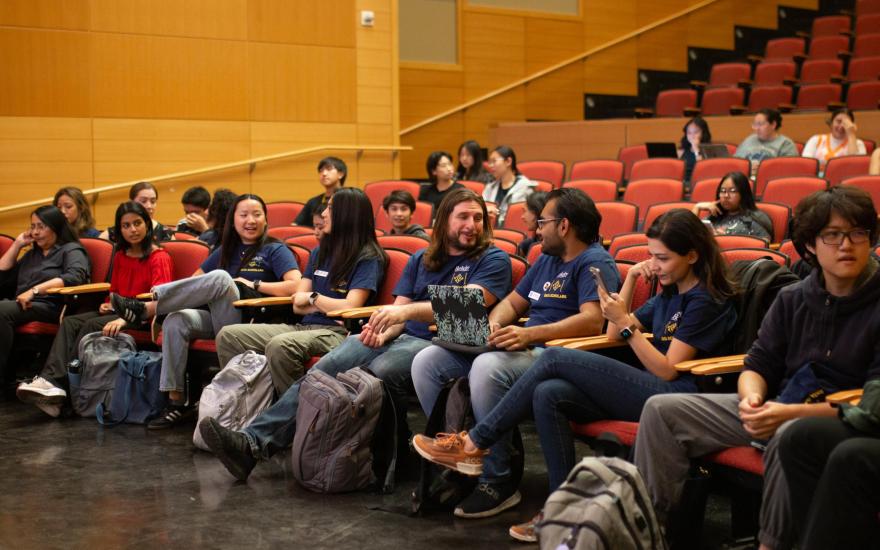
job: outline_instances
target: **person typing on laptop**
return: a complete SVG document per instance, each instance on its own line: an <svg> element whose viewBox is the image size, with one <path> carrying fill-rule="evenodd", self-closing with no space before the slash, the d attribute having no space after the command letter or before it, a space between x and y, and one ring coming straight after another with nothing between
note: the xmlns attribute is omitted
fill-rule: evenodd
<svg viewBox="0 0 880 550"><path fill-rule="evenodd" d="M542 237L543 253L512 292L489 313L490 334L488 343L498 350L476 355L451 351L440 345L433 345L419 352L412 364L413 384L424 412L429 416L445 382L464 376L469 378L473 411L478 422L495 407L513 384L534 362L543 351L543 343L551 339L600 334L604 323L596 282L589 267L597 267L610 292L616 292L620 284L620 276L614 261L602 245L598 234L601 217L593 201L580 189L564 188L551 192L539 218L537 232ZM509 434L493 446L477 488L454 511L455 516L467 518L490 517L516 505L522 498L511 480ZM517 321L524 315L530 316L524 327Z"/></svg>
<svg viewBox="0 0 880 550"><path fill-rule="evenodd" d="M440 203L430 245L410 258L394 291L395 302L374 312L360 334L350 336L313 367L333 375L363 364L384 381L393 397L398 416L399 442L405 448L410 436L406 422L407 394L411 382L410 369L415 354L430 345L432 313L428 292L428 285L450 285L467 286L482 289L486 306L494 305L511 288L511 266L509 256L493 245L491 229L485 223L488 217L483 198L463 186L450 191ZM269 408L262 413L243 431L237 432L222 427L212 418L203 419L198 427L205 442L233 476L242 480L247 478L259 459L266 459L291 444L295 435L300 383L296 382Z"/></svg>

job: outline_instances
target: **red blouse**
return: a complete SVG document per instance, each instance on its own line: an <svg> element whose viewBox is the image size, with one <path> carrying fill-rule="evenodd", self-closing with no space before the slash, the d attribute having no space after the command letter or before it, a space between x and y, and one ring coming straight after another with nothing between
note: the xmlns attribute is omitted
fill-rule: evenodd
<svg viewBox="0 0 880 550"><path fill-rule="evenodd" d="M127 256L123 251L117 251L114 257L110 284L112 292L128 297L134 297L139 294L148 292L155 286L172 281L172 261L170 256L164 249L156 248L146 260Z"/></svg>

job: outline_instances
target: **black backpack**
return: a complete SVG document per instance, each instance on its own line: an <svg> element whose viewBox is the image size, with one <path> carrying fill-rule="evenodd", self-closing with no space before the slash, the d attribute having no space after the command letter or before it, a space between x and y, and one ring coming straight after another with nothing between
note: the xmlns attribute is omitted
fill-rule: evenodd
<svg viewBox="0 0 880 550"><path fill-rule="evenodd" d="M752 344L756 340L758 331L764 317L781 289L800 280L790 269L770 259L762 258L753 261L741 260L734 262L731 267L732 275L738 284L740 291L737 301L737 320L736 327L732 334L736 336L732 346L734 353L747 353Z"/></svg>
<svg viewBox="0 0 880 550"><path fill-rule="evenodd" d="M438 466L423 460L420 466L420 477L418 485L412 495L411 515L421 515L433 512L450 512L477 487L477 478L463 475L455 471ZM439 433L457 433L473 428L475 421L470 399L468 378L461 378L447 382L440 392L426 424L425 435L433 438ZM519 429L515 428L513 434L513 448L511 452L511 481L517 486L522 478L524 467L524 447Z"/></svg>

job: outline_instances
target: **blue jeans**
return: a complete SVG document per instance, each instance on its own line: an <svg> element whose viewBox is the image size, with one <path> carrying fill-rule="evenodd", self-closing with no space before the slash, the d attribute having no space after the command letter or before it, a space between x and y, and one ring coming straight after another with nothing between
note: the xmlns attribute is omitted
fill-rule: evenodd
<svg viewBox="0 0 880 550"><path fill-rule="evenodd" d="M406 422L406 409L408 390L410 386L410 368L414 357L421 350L430 345L429 341L403 334L382 348L371 348L362 344L356 335L348 336L344 342L322 358L314 367L332 376L358 366L366 366L386 384L397 408L399 437L402 443L408 441L408 430ZM290 445L295 435L300 379L287 389L277 402L260 414L243 432L249 441L254 456L267 458Z"/></svg>
<svg viewBox="0 0 880 550"><path fill-rule="evenodd" d="M581 423L607 419L638 421L644 403L651 396L664 393L694 392L698 388L689 374L667 382L646 371L598 354L560 348L548 348L537 361L513 386L496 407L469 432L470 439L481 449L489 448L514 426L533 412L547 467L551 492L559 487L575 464L574 439L569 422L574 421Z"/></svg>
<svg viewBox="0 0 880 550"><path fill-rule="evenodd" d="M426 416L430 416L440 391L447 382L464 376L468 377L472 404L475 419L478 423L498 404L514 384L533 364L545 348L537 348L527 351L506 352L502 351L471 355L452 352L438 346L430 346L419 353L413 361L412 370L413 383L421 405ZM488 483L505 481L510 475L509 457L512 435L508 432L492 446L492 451L484 462L484 470L480 480Z"/></svg>

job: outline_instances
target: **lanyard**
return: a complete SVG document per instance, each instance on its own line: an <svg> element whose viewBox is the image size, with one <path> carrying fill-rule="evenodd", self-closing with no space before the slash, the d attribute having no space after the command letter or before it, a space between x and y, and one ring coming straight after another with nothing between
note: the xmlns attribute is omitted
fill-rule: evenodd
<svg viewBox="0 0 880 550"><path fill-rule="evenodd" d="M848 143L848 138L843 141L838 147L832 150L831 145L831 134L821 136L824 141L825 139L825 157L824 161L827 163L830 159L835 157L838 153L846 147Z"/></svg>

